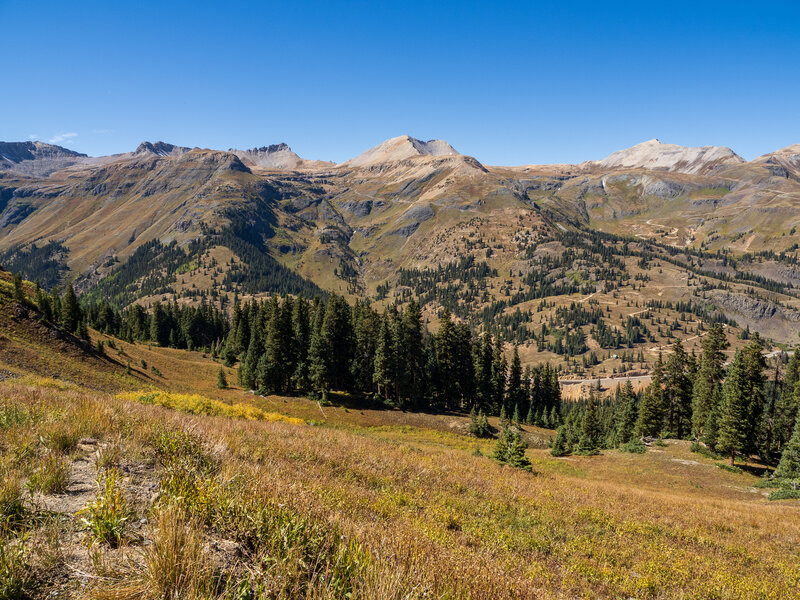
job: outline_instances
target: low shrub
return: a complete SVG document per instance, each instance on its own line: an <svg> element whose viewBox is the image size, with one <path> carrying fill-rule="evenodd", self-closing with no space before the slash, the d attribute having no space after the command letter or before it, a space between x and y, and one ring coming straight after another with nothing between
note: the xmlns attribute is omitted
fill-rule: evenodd
<svg viewBox="0 0 800 600"><path fill-rule="evenodd" d="M278 421L300 425L306 423L301 419L282 415L277 413L267 412L253 406L242 404L236 404L230 405L223 402L195 394L190 395L157 391L151 392L135 392L119 394L118 398L143 404L156 405L191 414L219 416L252 420L269 421Z"/></svg>
<svg viewBox="0 0 800 600"><path fill-rule="evenodd" d="M738 467L724 463L718 462L714 464L719 468L733 473L739 474L743 473L742 469Z"/></svg>
<svg viewBox="0 0 800 600"><path fill-rule="evenodd" d="M800 499L800 489L778 489L770 493L767 500L799 499Z"/></svg>
<svg viewBox="0 0 800 600"><path fill-rule="evenodd" d="M642 441L638 439L634 439L620 446L619 450L622 452L639 454L643 454L647 451L647 447Z"/></svg>
<svg viewBox="0 0 800 600"><path fill-rule="evenodd" d="M78 515L87 515L81 520L87 531L86 537L89 547L96 543L105 543L112 547L117 547L129 538L127 534L127 529L129 522L134 516L131 510L119 484L120 472L115 468L110 468L102 471L98 476L97 483L99 490L95 500L79 511Z"/></svg>

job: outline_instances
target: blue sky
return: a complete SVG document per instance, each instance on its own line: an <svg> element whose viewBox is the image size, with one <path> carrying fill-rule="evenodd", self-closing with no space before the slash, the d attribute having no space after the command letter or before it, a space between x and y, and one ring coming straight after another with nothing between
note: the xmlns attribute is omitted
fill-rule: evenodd
<svg viewBox="0 0 800 600"><path fill-rule="evenodd" d="M142 139L221 149L246 148L284 141L303 157L342 161L387 138L406 133L422 139L441 138L488 164L576 162L601 158L613 151L652 138L687 145L727 145L748 159L800 140L800 2L705 2L375 2L39 2L0 0L4 52L0 96L0 140L14 141L37 138L94 155L132 150Z"/></svg>

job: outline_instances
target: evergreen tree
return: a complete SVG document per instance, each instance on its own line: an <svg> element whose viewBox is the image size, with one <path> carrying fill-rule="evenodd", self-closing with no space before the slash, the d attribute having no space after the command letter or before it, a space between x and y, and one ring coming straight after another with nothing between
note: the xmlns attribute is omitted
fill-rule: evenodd
<svg viewBox="0 0 800 600"><path fill-rule="evenodd" d="M666 414L662 384L662 379L663 365L660 353L658 359L654 367L651 382L646 391L640 405L636 428L638 435L655 437L660 435L663 429Z"/></svg>
<svg viewBox="0 0 800 600"><path fill-rule="evenodd" d="M580 435L577 450L581 454L597 454L602 441L602 431L599 419L596 399L592 393L589 398L583 417Z"/></svg>
<svg viewBox="0 0 800 600"><path fill-rule="evenodd" d="M504 427L497 441L492 457L499 462L530 471L531 469L531 464L525 453L527 445L521 437L518 432L510 427Z"/></svg>
<svg viewBox="0 0 800 600"><path fill-rule="evenodd" d="M743 451L746 447L750 425L746 421L750 402L746 395L748 385L743 351L738 350L728 371L722 390L723 396L718 418L716 448L723 452L729 453L732 466L734 463L735 453Z"/></svg>
<svg viewBox="0 0 800 600"><path fill-rule="evenodd" d="M473 435L479 438L491 437L489 422L485 414L481 411L476 412L475 408L473 407L470 413L470 419L469 432Z"/></svg>
<svg viewBox="0 0 800 600"><path fill-rule="evenodd" d="M776 477L794 480L800 479L800 420L799 418L793 430L793 435L783 451L782 456L775 473Z"/></svg>
<svg viewBox="0 0 800 600"><path fill-rule="evenodd" d="M70 333L75 333L80 322L81 318L81 312L72 284L67 286L61 305L61 316L60 323L63 329Z"/></svg>
<svg viewBox="0 0 800 600"><path fill-rule="evenodd" d="M618 446L633 440L638 412L638 398L634 391L630 380L627 380L620 393L620 403L622 411L617 431L616 440Z"/></svg>
<svg viewBox="0 0 800 600"><path fill-rule="evenodd" d="M292 375L292 382L295 389L300 390L307 390L310 384L308 354L310 342L311 331L309 319L309 309L308 304L304 299L299 299L294 303L292 317L293 343L296 363Z"/></svg>
<svg viewBox="0 0 800 600"><path fill-rule="evenodd" d="M664 397L667 410L667 429L678 438L682 439L690 433L692 425L692 383L688 376L688 358L680 341L676 340L672 346L672 352L666 364L664 382Z"/></svg>
<svg viewBox="0 0 800 600"><path fill-rule="evenodd" d="M507 363L503 351L503 344L499 337L495 341L492 363L492 402L494 410L499 411L503 409L508 412L506 404Z"/></svg>
<svg viewBox="0 0 800 600"><path fill-rule="evenodd" d="M20 303L26 303L26 297L25 293L23 289L23 282L21 273L18 272L13 275L13 296L16 301Z"/></svg>
<svg viewBox="0 0 800 600"><path fill-rule="evenodd" d="M520 419L519 406L515 405L514 411L512 417L512 422L515 426L519 426L520 424Z"/></svg>
<svg viewBox="0 0 800 600"><path fill-rule="evenodd" d="M742 353L744 380L743 394L748 400L744 417L747 426L745 444L743 451L750 453L754 453L758 451L764 412L766 405L766 395L765 390L766 378L765 374L766 362L763 354L764 346L758 333L754 333L749 343L743 348Z"/></svg>
<svg viewBox="0 0 800 600"><path fill-rule="evenodd" d="M699 367L693 388L692 409L692 434L697 438L702 436L704 427L714 406L713 402L716 388L721 386L724 375L724 366L725 356L723 352L729 345L725 337L723 329L719 323L715 323L710 328L702 343L702 352L699 363Z"/></svg>
<svg viewBox="0 0 800 600"><path fill-rule="evenodd" d="M476 393L478 405L482 409L491 411L494 398L493 390L492 369L493 350L491 337L488 332L484 332L475 348L475 355L474 359L475 365Z"/></svg>
<svg viewBox="0 0 800 600"><path fill-rule="evenodd" d="M390 390L394 390L394 375L396 371L395 364L395 348L388 315L384 315L381 321L378 336L374 360L374 368L373 381L377 387L378 393L383 393L384 399L388 400Z"/></svg>
<svg viewBox="0 0 800 600"><path fill-rule="evenodd" d="M551 449L551 455L558 457L563 456L569 453L569 449L567 445L567 436L564 425L557 428L557 434Z"/></svg>
<svg viewBox="0 0 800 600"><path fill-rule="evenodd" d="M513 349L512 359L508 374L508 381L506 395L506 401L509 407L513 407L518 416L519 407L528 401L522 383L522 368L516 344Z"/></svg>
<svg viewBox="0 0 800 600"><path fill-rule="evenodd" d="M775 407L774 416L774 441L773 446L779 453L793 436L793 425L796 421L800 412L800 365L800 352L795 351L792 355L786 367L784 377Z"/></svg>
<svg viewBox="0 0 800 600"><path fill-rule="evenodd" d="M167 315L163 309L162 304L158 301L153 303L152 314L150 321L150 328L149 335L150 339L154 341L164 348L170 344L170 330Z"/></svg>
<svg viewBox="0 0 800 600"><path fill-rule="evenodd" d="M228 386L227 380L224 369L221 366L218 371L217 380L217 389L226 389Z"/></svg>
<svg viewBox="0 0 800 600"><path fill-rule="evenodd" d="M723 395L722 391L724 386L719 385L714 389L711 407L702 431L701 439L710 449L715 449L718 437L720 412L722 408Z"/></svg>
<svg viewBox="0 0 800 600"><path fill-rule="evenodd" d="M325 397L330 377L329 372L329 366L327 358L333 350L328 344L328 340L322 330L325 316L323 304L317 303L315 307L313 319L313 324L311 332L308 358L309 362L309 375L310 381L314 389Z"/></svg>
<svg viewBox="0 0 800 600"><path fill-rule="evenodd" d="M399 377L398 386L400 398L409 400L414 405L420 404L424 394L424 350L422 332L422 317L419 305L416 301L412 300L406 308L398 324L397 348L399 361L398 365Z"/></svg>

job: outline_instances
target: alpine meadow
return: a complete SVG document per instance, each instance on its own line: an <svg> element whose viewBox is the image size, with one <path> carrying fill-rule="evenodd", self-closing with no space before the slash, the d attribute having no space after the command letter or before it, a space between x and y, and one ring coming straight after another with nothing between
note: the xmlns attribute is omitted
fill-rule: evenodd
<svg viewBox="0 0 800 600"><path fill-rule="evenodd" d="M624 8L586 3L411 4L244 3L235 10L211 3L123 6L45 3L41 8L0 2L0 20L8 24L6 88L0 95L0 172L0 600L492 600L509 599L786 600L800 596L800 143L800 127L788 114L797 103L798 10L787 5L772 15L727 5ZM450 140L386 135L423 130Z"/></svg>

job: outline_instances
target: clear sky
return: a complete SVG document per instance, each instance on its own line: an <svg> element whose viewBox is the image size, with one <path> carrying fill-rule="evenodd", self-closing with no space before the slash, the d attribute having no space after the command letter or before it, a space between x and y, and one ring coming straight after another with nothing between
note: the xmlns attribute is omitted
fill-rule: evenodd
<svg viewBox="0 0 800 600"><path fill-rule="evenodd" d="M387 138L406 133L422 139L442 138L487 164L555 163L599 159L615 150L652 138L685 145L728 145L747 159L800 141L800 2L494 2L444 1L410 2L205 2L201 1L65 2L0 0L3 55L0 68L0 141L40 139L94 155L130 151L144 139L220 149L253 147L284 141L303 157L342 161Z"/></svg>

